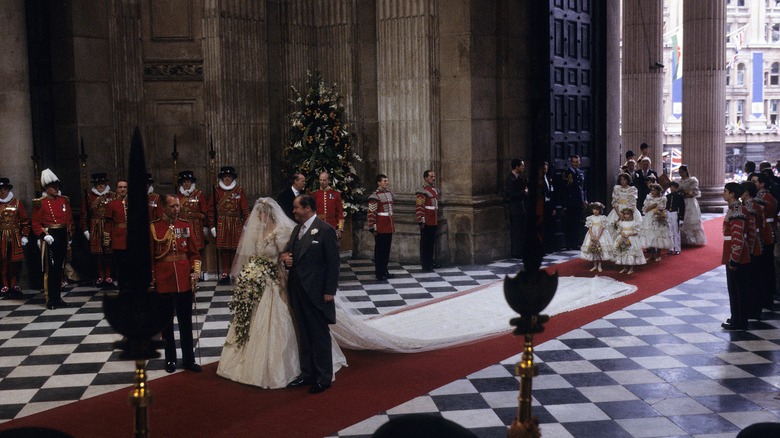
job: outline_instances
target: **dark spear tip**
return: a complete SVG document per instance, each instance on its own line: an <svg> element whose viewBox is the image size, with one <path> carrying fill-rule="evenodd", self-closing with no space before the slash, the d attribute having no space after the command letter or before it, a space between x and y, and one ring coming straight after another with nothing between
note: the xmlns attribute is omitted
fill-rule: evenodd
<svg viewBox="0 0 780 438"><path fill-rule="evenodd" d="M133 133L129 157L128 194L127 220L128 224L128 239L127 258L129 265L126 269L130 272L128 286L131 291L146 291L151 279L151 265L149 227L148 196L146 187L147 181L144 147L139 127L135 127Z"/></svg>

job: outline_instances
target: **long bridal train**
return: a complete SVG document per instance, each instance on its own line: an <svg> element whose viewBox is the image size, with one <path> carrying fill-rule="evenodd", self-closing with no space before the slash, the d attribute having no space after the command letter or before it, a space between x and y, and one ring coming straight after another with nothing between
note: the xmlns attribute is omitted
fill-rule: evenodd
<svg viewBox="0 0 780 438"><path fill-rule="evenodd" d="M337 294L337 324L331 327L333 335L342 348L361 350L376 350L409 353L440 349L469 343L511 331L509 320L517 315L506 303L503 293L503 280L445 298L407 307L396 312L371 318L359 317L354 310L349 310L340 302L346 298ZM630 294L638 289L634 286L605 277L560 277L558 289L553 300L543 313L549 315L555 315Z"/></svg>

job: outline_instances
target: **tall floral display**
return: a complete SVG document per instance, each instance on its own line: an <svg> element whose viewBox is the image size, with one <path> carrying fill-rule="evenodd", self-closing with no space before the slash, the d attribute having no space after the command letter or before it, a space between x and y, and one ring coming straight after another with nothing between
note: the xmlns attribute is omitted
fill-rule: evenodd
<svg viewBox="0 0 780 438"><path fill-rule="evenodd" d="M342 201L345 214L352 214L365 208L365 191L361 185L353 164L363 160L351 150L352 144L347 124L341 122L344 110L340 102L341 98L336 89L336 84L328 86L318 72L309 72L307 82L308 92L304 97L295 87L291 87L294 94L293 101L294 109L289 118L291 126L289 139L284 151L286 176L299 172L306 176L308 188L314 190L318 189L318 175L325 170L330 174L333 188L341 192Z"/></svg>

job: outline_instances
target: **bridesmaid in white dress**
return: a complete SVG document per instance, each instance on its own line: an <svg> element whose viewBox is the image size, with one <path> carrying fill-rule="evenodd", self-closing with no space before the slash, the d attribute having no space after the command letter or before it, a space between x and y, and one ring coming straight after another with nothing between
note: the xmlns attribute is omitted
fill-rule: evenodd
<svg viewBox="0 0 780 438"><path fill-rule="evenodd" d="M620 212L625 208L634 208L634 218L641 218L641 214L637 208L638 191L636 187L631 186L632 180L631 176L627 173L621 173L618 177L618 184L613 187L611 209L607 217L607 221L610 227L609 228L611 235L614 238L616 223L620 220L621 216Z"/></svg>
<svg viewBox="0 0 780 438"><path fill-rule="evenodd" d="M611 255L612 239L610 234L607 230L607 217L603 215L604 205L599 202L594 202L589 205L592 214L586 218L585 225L588 230L581 246L581 251L580 258L595 262L590 271L595 271L602 272L602 261L606 261L611 260Z"/></svg>
<svg viewBox="0 0 780 438"><path fill-rule="evenodd" d="M707 242L702 225L702 220L701 211L697 199L701 196L698 179L689 175L688 165L681 165L679 169L679 173L681 177L679 181L679 190L683 192L685 207L685 217L682 225L680 228L681 244L691 246L705 246Z"/></svg>
<svg viewBox="0 0 780 438"><path fill-rule="evenodd" d="M620 273L632 274L634 266L646 264L646 260L643 251L639 236L641 228L641 218L636 218L633 213L634 209L627 207L621 211L621 220L617 222L617 229L613 246L613 258L616 264L624 266Z"/></svg>
<svg viewBox="0 0 780 438"><path fill-rule="evenodd" d="M644 202L643 207L644 215L640 238L641 244L650 252L649 260L661 261L661 250L672 248L672 243L669 228L666 207L666 197L662 194L663 188L658 184L654 184Z"/></svg>
<svg viewBox="0 0 780 438"><path fill-rule="evenodd" d="M280 268L278 279L267 284L260 300L253 309L248 341L241 347L236 342L235 323L231 323L216 374L234 381L264 388L283 388L300 374L300 369L297 337L289 306L286 285L287 280L285 270ZM272 198L260 198L256 202L241 238L230 278L238 278L245 263L254 255L277 261L295 225ZM333 351L334 373L346 364L346 359L334 339L332 345Z"/></svg>

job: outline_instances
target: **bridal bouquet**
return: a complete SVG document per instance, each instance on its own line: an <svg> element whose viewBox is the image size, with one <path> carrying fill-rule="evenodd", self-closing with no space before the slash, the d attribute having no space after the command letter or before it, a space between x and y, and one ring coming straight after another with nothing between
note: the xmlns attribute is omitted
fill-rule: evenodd
<svg viewBox="0 0 780 438"><path fill-rule="evenodd" d="M275 281L279 274L279 267L276 261L255 255L249 259L242 269L238 277L236 288L229 303L229 309L234 316L232 323L235 329L235 342L240 349L249 338L249 331L251 323L252 313L256 304L260 301L265 288L269 281Z"/></svg>
<svg viewBox="0 0 780 438"><path fill-rule="evenodd" d="M601 254L602 250L600 243L597 241L591 241L587 249L587 253L594 255Z"/></svg>
<svg viewBox="0 0 780 438"><path fill-rule="evenodd" d="M627 251L631 248L631 244L629 239L626 237L622 237L617 243L615 247L615 250L619 253L623 253Z"/></svg>

